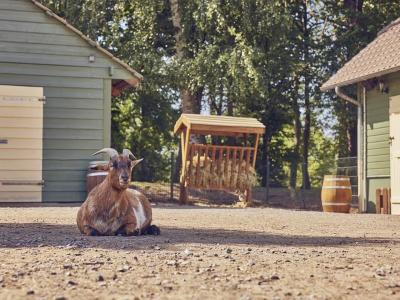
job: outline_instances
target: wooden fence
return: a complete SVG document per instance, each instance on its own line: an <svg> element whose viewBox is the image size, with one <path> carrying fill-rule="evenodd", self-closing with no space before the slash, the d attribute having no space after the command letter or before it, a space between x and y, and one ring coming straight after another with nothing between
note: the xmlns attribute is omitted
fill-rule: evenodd
<svg viewBox="0 0 400 300"><path fill-rule="evenodd" d="M379 214L391 214L391 193L390 188L380 188L376 190L376 213Z"/></svg>

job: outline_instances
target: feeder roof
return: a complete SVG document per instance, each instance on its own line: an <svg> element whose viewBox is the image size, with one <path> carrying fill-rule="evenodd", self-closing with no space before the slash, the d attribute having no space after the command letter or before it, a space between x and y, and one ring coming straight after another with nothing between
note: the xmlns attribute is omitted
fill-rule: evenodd
<svg viewBox="0 0 400 300"><path fill-rule="evenodd" d="M225 116L190 114L182 114L174 126L174 133L179 133L186 128L189 128L191 133L196 134L209 135L207 134L216 135L229 135L252 134L263 134L265 131L265 126L255 118L235 117Z"/></svg>

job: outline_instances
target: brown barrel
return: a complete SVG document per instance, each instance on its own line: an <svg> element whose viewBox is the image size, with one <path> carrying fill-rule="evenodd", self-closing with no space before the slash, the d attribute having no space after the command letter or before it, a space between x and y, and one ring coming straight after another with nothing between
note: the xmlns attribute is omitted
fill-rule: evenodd
<svg viewBox="0 0 400 300"><path fill-rule="evenodd" d="M351 188L350 179L348 176L332 175L325 175L324 178L321 194L322 207L324 212L328 212L349 213L352 200L352 192Z"/></svg>
<svg viewBox="0 0 400 300"><path fill-rule="evenodd" d="M105 166L109 163L106 161L94 161L89 163L89 165L86 179L86 183L87 193L89 193L92 189L103 181L106 177L108 173L108 171L104 170L104 166Z"/></svg>

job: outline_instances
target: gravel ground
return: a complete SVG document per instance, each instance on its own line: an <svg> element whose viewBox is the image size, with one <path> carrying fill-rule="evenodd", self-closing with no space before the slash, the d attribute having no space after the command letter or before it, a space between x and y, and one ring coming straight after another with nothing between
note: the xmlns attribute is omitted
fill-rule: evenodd
<svg viewBox="0 0 400 300"><path fill-rule="evenodd" d="M238 299L377 299L400 298L400 217L387 215L333 214L265 208L252 208L242 209L159 206L154 208L154 224L161 226L162 236L120 237L87 237L80 235L74 221L78 207L0 207L0 299Z"/></svg>

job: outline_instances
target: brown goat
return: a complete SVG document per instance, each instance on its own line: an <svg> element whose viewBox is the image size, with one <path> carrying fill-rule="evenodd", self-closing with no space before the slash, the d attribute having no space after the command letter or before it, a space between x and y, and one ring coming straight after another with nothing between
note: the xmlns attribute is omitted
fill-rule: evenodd
<svg viewBox="0 0 400 300"><path fill-rule="evenodd" d="M89 194L86 200L82 205L78 212L77 219L77 224L80 231L87 235L112 235L121 234L125 235L152 234L157 235L161 233L159 229L156 225L151 225L152 217L152 209L149 201L142 193L128 188L131 178L132 170L142 159L137 160L130 150L124 149L121 155L115 150L111 148L105 148L93 154L107 153L110 155L109 168L109 173L102 183L95 187Z"/></svg>

